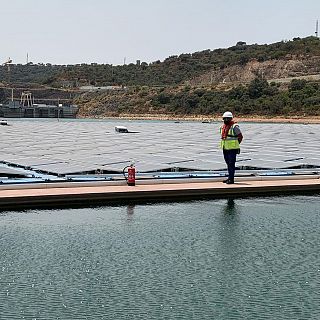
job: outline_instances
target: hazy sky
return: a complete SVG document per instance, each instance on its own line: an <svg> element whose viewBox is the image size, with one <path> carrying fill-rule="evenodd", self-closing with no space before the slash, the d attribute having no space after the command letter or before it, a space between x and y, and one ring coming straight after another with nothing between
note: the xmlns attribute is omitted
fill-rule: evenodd
<svg viewBox="0 0 320 320"><path fill-rule="evenodd" d="M11 57L14 63L26 63L27 52L29 56L29 61L55 64L98 63L120 64L134 62L138 59L148 62L162 60L171 55L176 55L209 49L230 47L238 41L244 41L248 44L256 43L261 44L314 35L316 20L320 18L320 0L121 0L1 0L0 31L1 46L0 53L0 63Z"/></svg>

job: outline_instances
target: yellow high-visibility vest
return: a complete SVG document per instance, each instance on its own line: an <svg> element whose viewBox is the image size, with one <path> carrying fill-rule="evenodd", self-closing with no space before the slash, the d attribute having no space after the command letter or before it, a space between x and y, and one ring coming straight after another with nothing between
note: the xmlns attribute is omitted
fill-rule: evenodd
<svg viewBox="0 0 320 320"><path fill-rule="evenodd" d="M235 135L234 130L235 123L230 128L228 132L227 136L225 139L221 139L220 144L220 148L226 150L240 149L240 146L237 135ZM220 136L222 133L222 125L220 128Z"/></svg>

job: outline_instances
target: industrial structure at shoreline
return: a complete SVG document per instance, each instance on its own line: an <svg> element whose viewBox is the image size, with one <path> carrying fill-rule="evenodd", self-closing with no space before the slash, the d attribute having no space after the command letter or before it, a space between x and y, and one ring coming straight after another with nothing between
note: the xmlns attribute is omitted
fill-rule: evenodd
<svg viewBox="0 0 320 320"><path fill-rule="evenodd" d="M8 103L4 104L0 104L0 117L9 118L75 118L79 108L75 105L64 105L58 101L57 104L34 103L34 98L31 92L22 92L20 101L14 100L12 95L11 99Z"/></svg>

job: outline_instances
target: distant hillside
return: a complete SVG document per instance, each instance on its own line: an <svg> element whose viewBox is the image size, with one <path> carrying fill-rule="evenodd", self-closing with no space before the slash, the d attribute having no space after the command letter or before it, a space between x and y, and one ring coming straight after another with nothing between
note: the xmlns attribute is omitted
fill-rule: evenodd
<svg viewBox="0 0 320 320"><path fill-rule="evenodd" d="M233 110L239 115L294 115L301 116L320 115L320 40L315 37L297 38L268 45L248 45L244 42L238 42L235 46L225 49L206 50L199 52L170 57L161 62L133 64L119 66L90 64L61 66L49 65L12 65L10 74L6 66L0 66L0 82L7 87L9 81L16 85L42 88L41 95L43 99L47 93L56 100L62 94L66 100L71 99L80 106L79 116L91 117L115 116L132 114L175 115L216 115L227 109ZM79 86L96 86L95 92L80 92ZM0 103L8 99L9 90L3 90L0 94ZM123 90L99 90L98 87L115 86L121 86ZM61 90L52 92L50 88L56 88Z"/></svg>
<svg viewBox="0 0 320 320"><path fill-rule="evenodd" d="M225 49L206 50L198 52L169 57L162 62L158 61L148 64L142 61L140 65L134 64L119 66L91 64L73 65L66 66L33 64L23 65L11 65L10 76L6 66L0 66L0 82L5 83L9 81L16 83L33 83L44 84L58 87L65 86L94 85L98 86L119 85L129 86L134 85L145 85L149 86L164 85L177 85L187 81L191 81L212 73L215 79L223 80L223 74L231 68L237 66L237 69L244 67L250 62L263 63L269 61L301 61L307 67L300 72L310 74L309 66L314 67L312 58L320 57L320 40L315 37L302 38L296 38L291 41L282 41L277 43L261 45L256 44L248 45L244 42L238 42L235 46ZM314 61L319 66L319 58Z"/></svg>
<svg viewBox="0 0 320 320"><path fill-rule="evenodd" d="M307 116L320 115L320 81L293 80L285 87L273 82L269 84L267 80L256 78L247 85L240 85L222 88L210 87L192 87L187 85L178 87L168 87L150 88L146 86L138 86L119 92L95 92L79 95L74 102L81 106L79 115L86 117L122 116L139 115L153 115L195 116L199 115L210 116L220 115L226 110L232 110L238 115L287 116L297 116L302 117Z"/></svg>
<svg viewBox="0 0 320 320"><path fill-rule="evenodd" d="M40 64L34 64L30 63L26 65L20 64L16 65L15 64L11 65L9 71L7 66L1 65L0 68L0 82L4 84L12 83L16 85L35 84L39 84L37 85L43 84L51 80L48 79L55 79L63 71L65 67L58 65L54 65L46 64L48 65Z"/></svg>

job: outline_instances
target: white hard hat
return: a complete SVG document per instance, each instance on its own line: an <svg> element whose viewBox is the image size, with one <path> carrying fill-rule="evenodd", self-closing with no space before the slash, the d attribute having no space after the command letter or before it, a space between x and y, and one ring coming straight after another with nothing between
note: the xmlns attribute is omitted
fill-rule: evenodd
<svg viewBox="0 0 320 320"><path fill-rule="evenodd" d="M223 118L233 118L233 114L229 111L226 112L225 111L222 117Z"/></svg>

